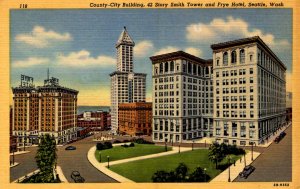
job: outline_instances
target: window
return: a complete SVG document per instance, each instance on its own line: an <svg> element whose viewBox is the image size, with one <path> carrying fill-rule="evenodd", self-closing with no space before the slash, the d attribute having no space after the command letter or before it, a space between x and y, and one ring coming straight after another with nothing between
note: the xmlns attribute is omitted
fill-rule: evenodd
<svg viewBox="0 0 300 189"><path fill-rule="evenodd" d="M245 63L245 53L244 49L241 49L240 52L240 63Z"/></svg>
<svg viewBox="0 0 300 189"><path fill-rule="evenodd" d="M168 63L167 61L165 64L165 72L168 72L168 67L169 69Z"/></svg>
<svg viewBox="0 0 300 189"><path fill-rule="evenodd" d="M250 92L253 92L253 86L250 86Z"/></svg>
<svg viewBox="0 0 300 189"><path fill-rule="evenodd" d="M253 77L250 77L250 83L253 83Z"/></svg>
<svg viewBox="0 0 300 189"><path fill-rule="evenodd" d="M219 66L219 58L216 62L216 66Z"/></svg>
<svg viewBox="0 0 300 189"><path fill-rule="evenodd" d="M171 61L170 66L170 71L173 72L174 70L174 63L175 62Z"/></svg>
<svg viewBox="0 0 300 189"><path fill-rule="evenodd" d="M216 86L219 86L219 80L216 80Z"/></svg>
<svg viewBox="0 0 300 189"><path fill-rule="evenodd" d="M237 58L236 51L232 51L231 54L231 63L234 64L236 63Z"/></svg>
<svg viewBox="0 0 300 189"><path fill-rule="evenodd" d="M249 73L252 74L253 74L253 68L250 68Z"/></svg>
<svg viewBox="0 0 300 189"><path fill-rule="evenodd" d="M251 63L253 61L253 57L252 53L249 57Z"/></svg>
<svg viewBox="0 0 300 189"><path fill-rule="evenodd" d="M219 72L216 72L216 77L219 77Z"/></svg>
<svg viewBox="0 0 300 189"><path fill-rule="evenodd" d="M189 61L188 63L188 73L191 73L192 67L191 63Z"/></svg>
<svg viewBox="0 0 300 189"><path fill-rule="evenodd" d="M228 65L228 53L226 52L224 52L223 57L223 65Z"/></svg>
<svg viewBox="0 0 300 189"><path fill-rule="evenodd" d="M160 73L163 73L163 63L160 63L159 70L160 68Z"/></svg>

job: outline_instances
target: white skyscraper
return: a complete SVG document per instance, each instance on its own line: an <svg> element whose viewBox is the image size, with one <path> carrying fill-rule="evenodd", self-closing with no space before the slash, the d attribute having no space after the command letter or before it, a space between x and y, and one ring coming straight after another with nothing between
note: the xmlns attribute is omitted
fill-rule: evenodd
<svg viewBox="0 0 300 189"><path fill-rule="evenodd" d="M128 33L125 26L116 44L117 54L117 71L110 74L111 80L111 124L113 133L117 133L118 129L118 107L119 103L123 103L138 102L145 101L146 97L146 74L142 73L133 73L133 48L135 44L134 42Z"/></svg>

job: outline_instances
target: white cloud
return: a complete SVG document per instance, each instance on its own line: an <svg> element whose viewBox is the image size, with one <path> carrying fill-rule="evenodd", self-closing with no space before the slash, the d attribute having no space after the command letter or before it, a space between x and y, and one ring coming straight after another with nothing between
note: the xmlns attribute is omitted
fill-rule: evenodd
<svg viewBox="0 0 300 189"><path fill-rule="evenodd" d="M143 57L147 55L153 51L154 46L152 42L148 40L143 40L145 41L142 41L136 44L134 48L134 55L137 57Z"/></svg>
<svg viewBox="0 0 300 189"><path fill-rule="evenodd" d="M162 48L158 50L158 51L153 54L156 55L157 55L169 53L177 51L181 50L180 49L176 47L172 46L168 46L163 48Z"/></svg>
<svg viewBox="0 0 300 189"><path fill-rule="evenodd" d="M31 32L29 33L18 34L15 38L15 40L19 42L23 42L30 45L35 46L33 47L43 48L47 47L50 43L50 42L57 41L68 41L72 40L72 37L70 33L65 33L61 34L56 32L52 30L48 30L48 32L44 27L40 26L35 26Z"/></svg>
<svg viewBox="0 0 300 189"><path fill-rule="evenodd" d="M195 56L200 57L202 56L202 52L201 49L198 49L193 47L189 47L185 49L185 53L186 52Z"/></svg>
<svg viewBox="0 0 300 189"><path fill-rule="evenodd" d="M107 66L111 66L115 64L115 59L111 57L102 55L96 57L92 57L89 51L83 50L76 52L72 52L67 55L61 55L57 56L58 63L62 65L64 65L76 67L102 66L106 67Z"/></svg>
<svg viewBox="0 0 300 189"><path fill-rule="evenodd" d="M251 28L247 22L242 19L238 18L234 18L230 16L225 19L219 18L214 19L209 23L196 23L186 26L186 38L191 42L208 42L212 43L217 42L221 42L225 39L234 37L235 38L239 38L256 36L260 36L263 40L267 44L274 47L278 45L288 47L290 43L284 39L275 39L274 35L269 33L265 33L261 30L256 28Z"/></svg>
<svg viewBox="0 0 300 189"><path fill-rule="evenodd" d="M40 65L47 64L49 61L50 60L46 58L30 57L28 59L24 60L15 61L12 63L13 67L25 68L28 67Z"/></svg>
<svg viewBox="0 0 300 189"><path fill-rule="evenodd" d="M195 56L201 57L202 53L201 49L199 49L192 47L188 47L184 49L181 49L177 47L173 46L168 46L163 48L162 48L158 50L158 51L154 53L154 55L158 55L163 54L174 52L181 50L182 50L186 52Z"/></svg>

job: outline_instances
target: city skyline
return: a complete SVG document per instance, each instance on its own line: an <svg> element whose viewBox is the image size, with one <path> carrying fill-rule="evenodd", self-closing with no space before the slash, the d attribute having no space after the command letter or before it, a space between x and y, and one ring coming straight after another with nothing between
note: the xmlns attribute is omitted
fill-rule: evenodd
<svg viewBox="0 0 300 189"><path fill-rule="evenodd" d="M49 66L51 76L61 78L63 86L71 86L80 91L78 98L78 105L110 105L110 79L109 74L116 69L116 51L114 47L123 26L127 26L129 32L134 39L136 44L134 53L135 71L151 75L151 65L150 56L179 50L183 50L201 58L212 59L211 44L229 40L258 35L269 45L287 67L287 91L291 91L292 55L291 51L292 43L292 13L291 9L279 10L258 9L240 10L233 9L213 11L209 10L160 10L156 9L148 10L135 10L57 10L49 11L43 10L11 11L11 86L18 86L20 74L32 76L39 82L46 78L47 69ZM152 101L152 92L151 77L147 77L147 101ZM42 84L35 81L36 86ZM78 18L85 21L77 22Z"/></svg>

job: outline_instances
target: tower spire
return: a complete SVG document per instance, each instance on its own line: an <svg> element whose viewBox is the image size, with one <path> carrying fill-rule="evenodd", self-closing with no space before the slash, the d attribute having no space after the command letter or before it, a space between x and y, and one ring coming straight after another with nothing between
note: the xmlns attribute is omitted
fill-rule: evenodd
<svg viewBox="0 0 300 189"><path fill-rule="evenodd" d="M47 78L49 81L49 69L48 67L47 74Z"/></svg>

